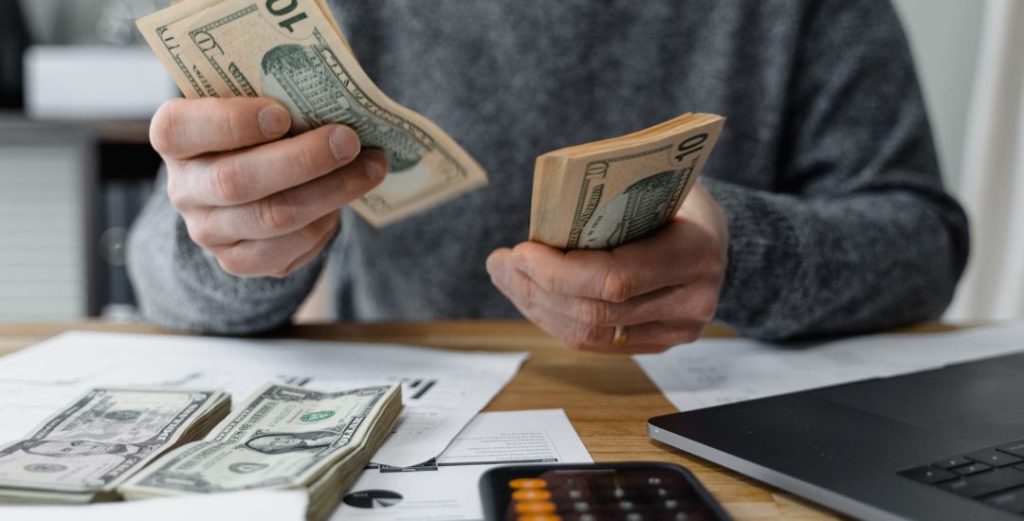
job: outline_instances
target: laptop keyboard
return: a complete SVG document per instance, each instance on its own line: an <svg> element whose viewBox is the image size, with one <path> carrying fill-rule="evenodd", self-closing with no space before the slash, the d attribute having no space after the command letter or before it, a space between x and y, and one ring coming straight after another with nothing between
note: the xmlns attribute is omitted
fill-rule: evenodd
<svg viewBox="0 0 1024 521"><path fill-rule="evenodd" d="M901 476L963 496L1024 517L1024 439L1019 441L951 457L925 465L899 471Z"/></svg>

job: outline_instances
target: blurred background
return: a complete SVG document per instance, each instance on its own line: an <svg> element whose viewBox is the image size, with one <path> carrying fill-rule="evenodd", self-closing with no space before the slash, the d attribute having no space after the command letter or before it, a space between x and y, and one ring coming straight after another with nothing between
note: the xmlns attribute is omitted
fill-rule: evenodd
<svg viewBox="0 0 1024 521"><path fill-rule="evenodd" d="M99 317L109 320L132 320L137 317L132 291L124 269L126 232L151 189L160 161L147 143L148 117L165 100L178 91L134 29L134 19L170 4L169 0L0 0L0 321L52 321ZM1024 20L1024 0L893 0L907 28L931 114L947 185L962 199L971 214L974 239L971 266L948 317L955 320L1024 318L1024 208L1024 133ZM322 318L325 310L315 305L305 311L310 318Z"/></svg>

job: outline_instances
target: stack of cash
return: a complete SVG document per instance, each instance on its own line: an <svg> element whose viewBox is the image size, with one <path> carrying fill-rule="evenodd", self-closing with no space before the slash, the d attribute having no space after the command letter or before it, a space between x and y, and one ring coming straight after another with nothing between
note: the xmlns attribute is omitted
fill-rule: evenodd
<svg viewBox="0 0 1024 521"><path fill-rule="evenodd" d="M350 205L374 226L384 226L487 183L486 172L456 142L430 120L390 100L365 74L323 0L186 0L137 21L142 34L188 98L210 97L267 96L280 100L292 113L294 132L333 123L347 124L358 133L364 147L380 148L387 153L391 171L382 185Z"/></svg>
<svg viewBox="0 0 1024 521"><path fill-rule="evenodd" d="M230 396L222 392L115 389L94 389L46 421L31 436L0 449L0 504L23 503L80 503L118 499L116 488L153 459L180 444L200 438L226 416L230 407Z"/></svg>
<svg viewBox="0 0 1024 521"><path fill-rule="evenodd" d="M530 240L567 250L582 249L610 249L650 235L673 219L702 170L722 131L725 118L708 114L685 114L672 120L626 136L562 149L540 156L536 161L531 215Z"/></svg>
<svg viewBox="0 0 1024 521"><path fill-rule="evenodd" d="M148 467L120 487L120 492L129 500L196 493L208 493L266 488L279 489L306 489L310 496L309 519L321 521L330 515L344 491L355 479L391 431L402 408L400 385L385 385L338 392L319 392L303 388L269 383L259 390L203 440L183 446Z"/></svg>

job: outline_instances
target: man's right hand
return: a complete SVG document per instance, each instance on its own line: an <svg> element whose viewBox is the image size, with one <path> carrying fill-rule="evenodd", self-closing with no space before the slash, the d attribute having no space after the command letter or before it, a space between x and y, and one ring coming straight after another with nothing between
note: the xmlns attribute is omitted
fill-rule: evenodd
<svg viewBox="0 0 1024 521"><path fill-rule="evenodd" d="M194 100L172 100L161 107L152 120L149 138L168 166L167 192L172 203L182 216L193 241L214 255L225 272L238 276L285 276L313 260L327 245L340 227L340 208L364 195L382 182L388 170L386 154L376 149L362 151L357 134L347 126L329 125L283 140L291 125L289 112L278 102L267 98L198 99Z"/></svg>

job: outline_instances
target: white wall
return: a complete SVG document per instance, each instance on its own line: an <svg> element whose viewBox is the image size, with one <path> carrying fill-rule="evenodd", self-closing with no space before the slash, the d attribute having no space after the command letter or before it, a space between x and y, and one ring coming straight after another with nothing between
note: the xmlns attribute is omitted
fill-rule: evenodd
<svg viewBox="0 0 1024 521"><path fill-rule="evenodd" d="M947 185L955 191L960 185L960 172L967 112L975 73L975 64L979 46L984 0L893 0L902 18L910 38L932 123Z"/></svg>

